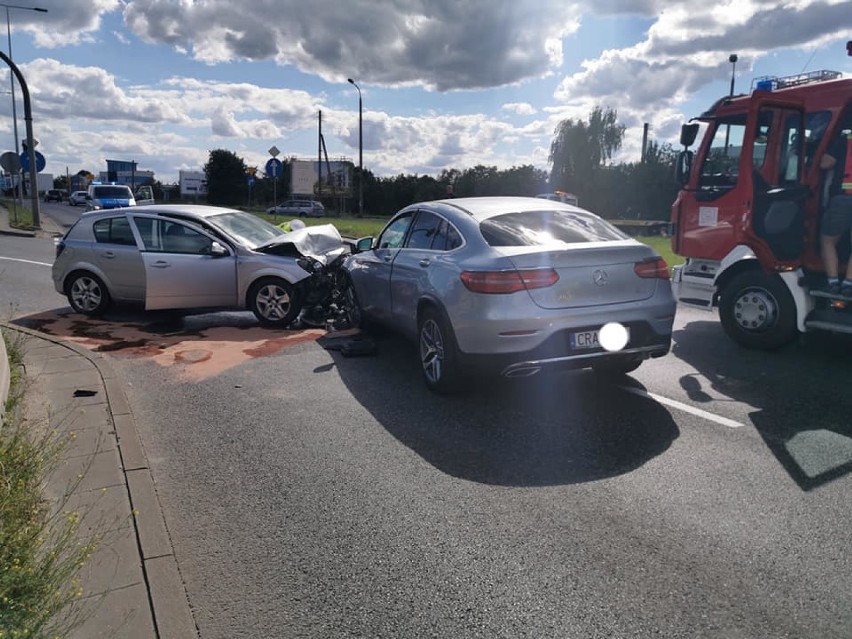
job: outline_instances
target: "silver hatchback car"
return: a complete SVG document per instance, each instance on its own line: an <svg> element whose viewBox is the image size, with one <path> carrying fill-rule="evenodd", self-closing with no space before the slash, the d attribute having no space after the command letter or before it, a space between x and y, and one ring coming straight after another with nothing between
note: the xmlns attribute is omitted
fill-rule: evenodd
<svg viewBox="0 0 852 639"><path fill-rule="evenodd" d="M82 216L57 244L52 276L56 290L65 295L74 311L88 315L103 314L112 302L140 303L146 310L169 309L249 309L263 325L284 327L292 322L313 293L309 285L315 276L315 262L306 261L300 246L321 247L326 256L348 250L331 224L288 234L254 215L231 209L198 205L153 205L91 212ZM314 234L324 232L325 244L318 242ZM311 255L321 261L324 255Z"/></svg>
<svg viewBox="0 0 852 639"><path fill-rule="evenodd" d="M603 374L625 374L637 368L647 358L664 356L669 351L675 308L666 262L650 247L631 238L595 214L571 205L537 198L488 197L453 199L415 204L404 208L391 219L377 238L361 238L343 265L351 281L351 303L359 309L358 322L373 321L390 327L418 341L422 371L427 385L440 393L457 390L468 369L495 371L507 377L530 376L549 366L590 367Z"/></svg>

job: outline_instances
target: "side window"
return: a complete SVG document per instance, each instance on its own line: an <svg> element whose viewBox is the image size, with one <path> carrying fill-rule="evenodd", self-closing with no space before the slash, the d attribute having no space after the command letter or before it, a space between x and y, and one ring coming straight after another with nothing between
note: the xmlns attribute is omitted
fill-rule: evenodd
<svg viewBox="0 0 852 639"><path fill-rule="evenodd" d="M430 212L421 211L417 215L411 231L406 242L406 248L423 249L429 249L433 248L433 241L438 232L442 219Z"/></svg>
<svg viewBox="0 0 852 639"><path fill-rule="evenodd" d="M146 250L151 251L185 254L207 255L211 253L212 240L196 230L181 223L164 219L134 217L134 221L139 229Z"/></svg>
<svg viewBox="0 0 852 639"><path fill-rule="evenodd" d="M829 111L809 112L806 117L805 128L805 142L806 146L805 159L806 170L811 168L816 150L825 134L828 125L831 120L831 114Z"/></svg>
<svg viewBox="0 0 852 639"><path fill-rule="evenodd" d="M718 122L712 140L702 163L699 185L705 187L734 186L737 181L739 161L742 151L745 129L745 116Z"/></svg>
<svg viewBox="0 0 852 639"><path fill-rule="evenodd" d="M100 243L136 246L136 242L133 235L129 222L125 216L117 217L100 220L93 224L93 229L96 241Z"/></svg>
<svg viewBox="0 0 852 639"><path fill-rule="evenodd" d="M444 219L442 219L432 245L433 249L441 251L450 251L462 245L461 237L455 227Z"/></svg>
<svg viewBox="0 0 852 639"><path fill-rule="evenodd" d="M787 111L783 118L783 126L781 140L781 161L779 169L779 179L772 182L778 184L782 182L799 182L802 176L803 156L805 149L805 141L802 135L804 130L803 114L796 111Z"/></svg>
<svg viewBox="0 0 852 639"><path fill-rule="evenodd" d="M412 214L410 213L397 218L387 226L380 236L376 247L380 249L389 248L398 248L402 246L405 235L412 220Z"/></svg>

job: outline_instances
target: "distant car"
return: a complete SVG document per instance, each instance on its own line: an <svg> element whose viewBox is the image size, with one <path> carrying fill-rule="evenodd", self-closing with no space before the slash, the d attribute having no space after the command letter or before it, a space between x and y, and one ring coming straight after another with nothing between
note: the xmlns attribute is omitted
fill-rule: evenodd
<svg viewBox="0 0 852 639"><path fill-rule="evenodd" d="M90 184L88 188L86 199L86 210L88 211L128 207L136 206L137 202L129 186L118 184Z"/></svg>
<svg viewBox="0 0 852 639"><path fill-rule="evenodd" d="M68 201L68 204L72 206L85 205L87 192L85 191L75 191L70 194Z"/></svg>
<svg viewBox="0 0 852 639"><path fill-rule="evenodd" d="M44 199L45 202L52 202L50 201L62 202L64 198L65 194L62 190L58 189L50 189L45 192Z"/></svg>
<svg viewBox="0 0 852 639"><path fill-rule="evenodd" d="M422 374L428 387L438 392L456 391L469 370L499 373L506 377L527 377L551 366L590 367L603 375L618 376L634 371L646 358L666 356L670 348L675 306L666 262L650 247L633 239L593 213L567 204L538 198L512 197L463 198L413 204L399 211L376 237L357 240L355 250L342 264L351 282L347 293L356 323L371 322L383 324L418 341Z"/></svg>
<svg viewBox="0 0 852 639"><path fill-rule="evenodd" d="M320 202L309 200L289 200L267 209L267 214L287 216L310 217L325 217L325 211L324 206Z"/></svg>
<svg viewBox="0 0 852 639"><path fill-rule="evenodd" d="M332 224L287 233L253 214L231 209L200 205L154 205L93 211L82 215L57 244L52 274L56 291L65 294L74 312L95 316L103 314L113 302L142 304L146 310L168 309L251 310L264 326L285 327L294 320L309 297L314 275L305 268L316 263L304 258L346 253L348 249ZM327 240L321 250L315 238L322 230Z"/></svg>

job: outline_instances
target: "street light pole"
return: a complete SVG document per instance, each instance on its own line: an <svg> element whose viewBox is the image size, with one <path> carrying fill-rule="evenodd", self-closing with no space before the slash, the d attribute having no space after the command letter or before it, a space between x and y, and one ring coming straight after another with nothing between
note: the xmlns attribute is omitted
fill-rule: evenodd
<svg viewBox="0 0 852 639"><path fill-rule="evenodd" d="M363 216L363 183L364 179L363 170L363 123L362 96L360 88L351 77L347 80L358 90L359 99L358 103L359 107L359 188L359 216Z"/></svg>
<svg viewBox="0 0 852 639"><path fill-rule="evenodd" d="M13 5L0 3L6 10L8 51L9 59L13 61L11 38L10 9L14 9L29 10L44 13L48 13L47 9L37 7ZM17 124L16 104L14 74L10 72L10 77L12 101L12 111L14 135L15 147L15 155L20 154L19 140ZM21 204L23 204L22 175L19 168L18 173L18 189ZM31 188L37 188L37 185L31 185Z"/></svg>
<svg viewBox="0 0 852 639"><path fill-rule="evenodd" d="M732 63L732 71L730 87L730 96L733 96L734 92L735 74L736 63L738 59L737 54L731 54L729 57L729 62Z"/></svg>

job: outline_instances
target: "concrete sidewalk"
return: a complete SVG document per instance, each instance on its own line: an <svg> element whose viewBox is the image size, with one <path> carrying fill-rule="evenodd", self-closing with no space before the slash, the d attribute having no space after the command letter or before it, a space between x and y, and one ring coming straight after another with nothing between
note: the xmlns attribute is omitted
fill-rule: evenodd
<svg viewBox="0 0 852 639"><path fill-rule="evenodd" d="M106 357L79 346L33 330L0 321L4 332L22 346L26 379L24 417L33 428L49 427L69 442L59 466L48 480L47 496L59 510L80 513L80 535L100 534L104 540L76 576L82 581L85 622L71 635L72 639L186 639L198 636L149 467L123 387ZM8 226L8 211L0 205L0 233L34 237L61 234L61 228L42 215L42 231L21 232ZM8 360L0 348L0 382L8 384Z"/></svg>

